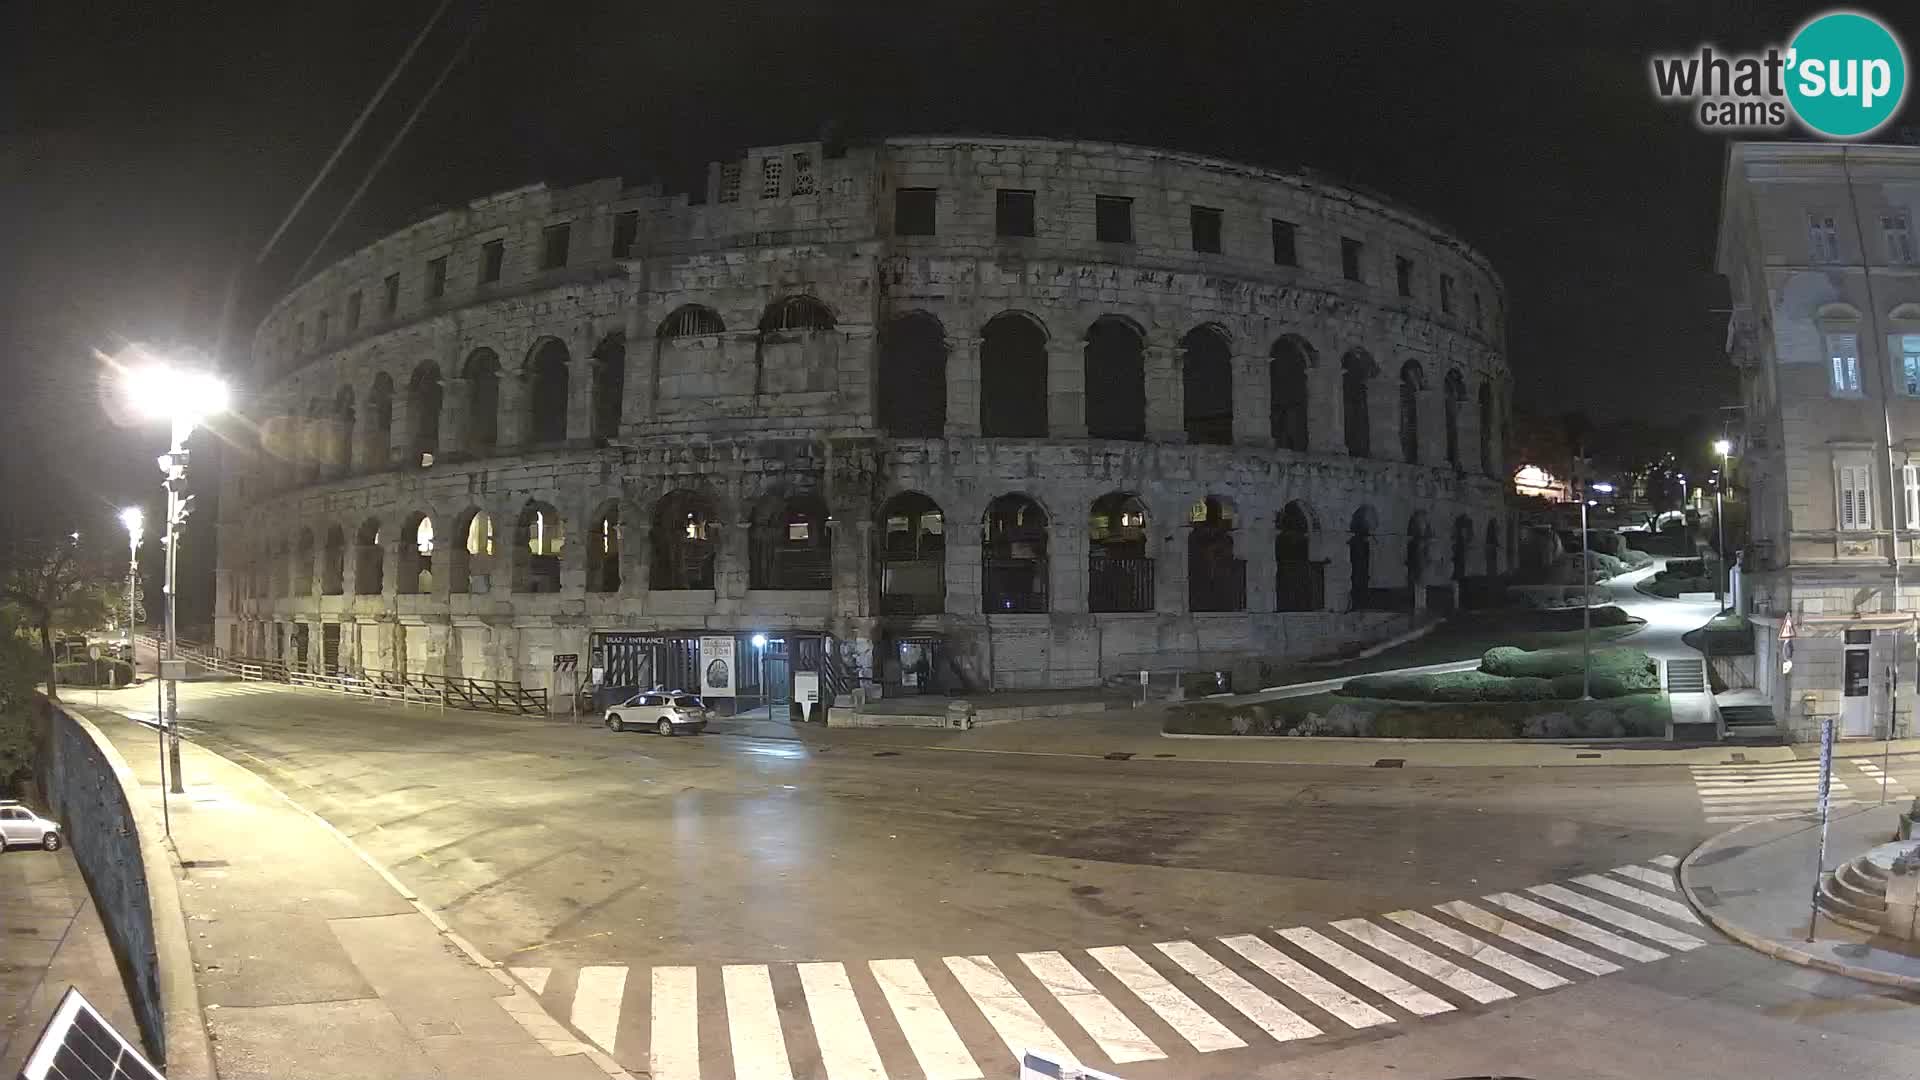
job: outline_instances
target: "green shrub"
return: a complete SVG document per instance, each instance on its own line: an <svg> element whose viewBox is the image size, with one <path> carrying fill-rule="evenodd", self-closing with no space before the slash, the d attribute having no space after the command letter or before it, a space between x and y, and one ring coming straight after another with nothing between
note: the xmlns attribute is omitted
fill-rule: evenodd
<svg viewBox="0 0 1920 1080"><path fill-rule="evenodd" d="M1430 738L1503 739L1516 737L1516 725L1512 719L1480 712L1393 710L1375 717L1373 726L1376 736L1390 738Z"/></svg>
<svg viewBox="0 0 1920 1080"><path fill-rule="evenodd" d="M103 659L97 662L83 660L57 664L55 668L57 681L63 686L90 687L96 685L96 670L99 685L103 687L123 686L132 681L133 675L131 666L124 661Z"/></svg>
<svg viewBox="0 0 1920 1080"><path fill-rule="evenodd" d="M1553 689L1549 680L1542 678L1507 678L1480 671L1435 674L1362 676L1348 681L1338 692L1346 696L1390 700L1451 703L1538 701L1552 699Z"/></svg>

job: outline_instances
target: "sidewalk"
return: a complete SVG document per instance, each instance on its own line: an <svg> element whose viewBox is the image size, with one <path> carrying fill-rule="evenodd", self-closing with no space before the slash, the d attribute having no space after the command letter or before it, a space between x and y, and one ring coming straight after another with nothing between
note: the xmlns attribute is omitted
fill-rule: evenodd
<svg viewBox="0 0 1920 1080"><path fill-rule="evenodd" d="M132 1042L139 1044L139 1030L112 950L79 869L67 849L56 852L16 849L0 854L0 1078L17 1076L29 1049L69 986L75 987Z"/></svg>
<svg viewBox="0 0 1920 1080"><path fill-rule="evenodd" d="M191 743L181 744L187 792L168 801L180 896L206 1025L221 1080L291 1080L319 1076L404 1080L451 1076L483 1080L596 1080L626 1076L609 1060L575 1041L500 970L488 963L332 827L293 804L253 774ZM130 764L158 814L161 795L153 731L109 711L82 706L75 710L100 726Z"/></svg>
<svg viewBox="0 0 1920 1080"><path fill-rule="evenodd" d="M1804 816L1750 823L1710 838L1680 864L1680 881L1692 905L1719 930L1738 941L1775 958L1884 985L1920 991L1920 951L1911 943L1896 942L1836 923L1823 915L1816 924L1813 942L1807 941L1820 831L1818 817ZM1827 871L1893 838L1901 803L1835 813L1829 823L1825 864Z"/></svg>

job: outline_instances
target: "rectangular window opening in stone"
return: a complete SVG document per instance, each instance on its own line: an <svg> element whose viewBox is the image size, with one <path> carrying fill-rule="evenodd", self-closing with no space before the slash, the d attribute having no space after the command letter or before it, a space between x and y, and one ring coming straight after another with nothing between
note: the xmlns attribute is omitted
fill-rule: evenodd
<svg viewBox="0 0 1920 1080"><path fill-rule="evenodd" d="M1862 460L1843 459L1837 462L1836 474L1837 516L1841 531L1867 531L1873 528L1872 516L1871 466Z"/></svg>
<svg viewBox="0 0 1920 1080"><path fill-rule="evenodd" d="M797 196L816 194L817 189L811 154L806 152L795 152L791 157L792 171L792 187L791 194Z"/></svg>
<svg viewBox="0 0 1920 1080"><path fill-rule="evenodd" d="M1833 215L1815 212L1808 215L1810 261L1816 263L1834 263L1840 260L1838 232L1836 221Z"/></svg>
<svg viewBox="0 0 1920 1080"><path fill-rule="evenodd" d="M447 260L445 256L441 256L429 261L427 265L427 299L438 299L444 296L446 287L447 275Z"/></svg>
<svg viewBox="0 0 1920 1080"><path fill-rule="evenodd" d="M630 257L633 245L637 237L639 218L639 211L626 211L615 216L612 252L615 258Z"/></svg>
<svg viewBox="0 0 1920 1080"><path fill-rule="evenodd" d="M316 338L318 343L324 344L330 337L329 323L330 319L330 313L323 311L318 314Z"/></svg>
<svg viewBox="0 0 1920 1080"><path fill-rule="evenodd" d="M1343 237L1341 241L1341 251L1343 276L1348 280L1358 282L1364 281L1361 265L1362 243L1358 240Z"/></svg>
<svg viewBox="0 0 1920 1080"><path fill-rule="evenodd" d="M1128 197L1105 195L1096 195L1096 241L1110 243L1132 243L1134 238L1132 214L1132 199Z"/></svg>
<svg viewBox="0 0 1920 1080"><path fill-rule="evenodd" d="M1858 354L1857 335L1850 333L1834 333L1826 336L1829 359L1831 393L1835 396L1859 396L1862 392Z"/></svg>
<svg viewBox="0 0 1920 1080"><path fill-rule="evenodd" d="M348 295L346 314L348 333L356 332L360 327L362 319L362 292L356 291Z"/></svg>
<svg viewBox="0 0 1920 1080"><path fill-rule="evenodd" d="M1920 334L1903 334L1896 337L1897 349L1900 359L1903 391L1907 396L1920 397Z"/></svg>
<svg viewBox="0 0 1920 1080"><path fill-rule="evenodd" d="M1440 307L1443 314L1452 314L1454 310L1453 296L1454 290L1454 280L1452 276L1443 274L1440 278Z"/></svg>
<svg viewBox="0 0 1920 1080"><path fill-rule="evenodd" d="M1474 321L1476 329L1485 329L1485 313L1482 295L1476 291L1473 295Z"/></svg>
<svg viewBox="0 0 1920 1080"><path fill-rule="evenodd" d="M1296 244L1296 228L1293 223L1274 218L1271 223L1273 261L1275 265L1298 266Z"/></svg>
<svg viewBox="0 0 1920 1080"><path fill-rule="evenodd" d="M1902 481L1905 525L1909 530L1920 524L1920 465L1909 463L1902 466Z"/></svg>
<svg viewBox="0 0 1920 1080"><path fill-rule="evenodd" d="M1035 192L1030 190L1000 189L996 191L996 235L1004 237L1035 237Z"/></svg>
<svg viewBox="0 0 1920 1080"><path fill-rule="evenodd" d="M894 236L930 236L936 234L936 202L937 188L898 188L895 193Z"/></svg>
<svg viewBox="0 0 1920 1080"><path fill-rule="evenodd" d="M716 200L721 203L734 203L740 201L742 181L742 165L739 161L721 164L719 172L719 188Z"/></svg>
<svg viewBox="0 0 1920 1080"><path fill-rule="evenodd" d="M1908 215L1904 213L1892 213L1881 216L1881 224L1885 240L1888 263L1902 265L1916 263L1916 247L1910 227Z"/></svg>
<svg viewBox="0 0 1920 1080"><path fill-rule="evenodd" d="M295 346L297 350L305 350L308 345L306 326L304 320L296 321L294 334Z"/></svg>
<svg viewBox="0 0 1920 1080"><path fill-rule="evenodd" d="M1222 211L1216 208L1193 206L1189 209L1193 251L1203 253L1220 253L1222 249Z"/></svg>
<svg viewBox="0 0 1920 1080"><path fill-rule="evenodd" d="M480 278L481 284L491 284L499 281L502 275L504 259L504 241L497 239L482 244L481 274Z"/></svg>
<svg viewBox="0 0 1920 1080"><path fill-rule="evenodd" d="M776 157L769 157L762 160L762 171L760 197L764 199L776 199L782 195L783 161Z"/></svg>
<svg viewBox="0 0 1920 1080"><path fill-rule="evenodd" d="M542 256L541 269L546 270L561 268L567 264L569 256L570 238L570 224L564 223L544 227L542 237Z"/></svg>
<svg viewBox="0 0 1920 1080"><path fill-rule="evenodd" d="M1396 285L1398 296L1409 299L1413 294L1412 282L1413 276L1413 264L1411 260L1402 256L1396 256L1395 261Z"/></svg>
<svg viewBox="0 0 1920 1080"><path fill-rule="evenodd" d="M396 316L400 290L400 277L397 272L386 276L383 283L382 316L387 319Z"/></svg>

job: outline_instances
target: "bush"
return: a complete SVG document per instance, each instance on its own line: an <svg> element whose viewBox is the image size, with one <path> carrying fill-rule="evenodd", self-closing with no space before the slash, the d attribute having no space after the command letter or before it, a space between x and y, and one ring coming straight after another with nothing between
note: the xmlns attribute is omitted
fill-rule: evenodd
<svg viewBox="0 0 1920 1080"><path fill-rule="evenodd" d="M1550 700L1554 695L1552 683L1545 678L1508 678L1477 671L1437 674L1362 676L1348 681L1339 692L1352 697L1409 701L1453 703L1535 701Z"/></svg>
<svg viewBox="0 0 1920 1080"><path fill-rule="evenodd" d="M63 686L92 687L96 685L96 667L98 674L98 685L102 687L124 686L133 680L132 666L123 661L103 659L97 662L83 660L56 664L55 670L58 683Z"/></svg>

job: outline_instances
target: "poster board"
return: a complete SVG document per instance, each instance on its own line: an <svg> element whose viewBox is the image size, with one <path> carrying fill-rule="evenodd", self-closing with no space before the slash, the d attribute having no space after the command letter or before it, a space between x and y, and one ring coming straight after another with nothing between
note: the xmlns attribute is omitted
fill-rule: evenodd
<svg viewBox="0 0 1920 1080"><path fill-rule="evenodd" d="M699 640L700 678L700 693L703 698L735 697L737 680L735 649L737 641L730 636L702 636Z"/></svg>
<svg viewBox="0 0 1920 1080"><path fill-rule="evenodd" d="M820 677L818 673L801 671L793 674L793 699L801 708L803 720L811 722L820 702Z"/></svg>

